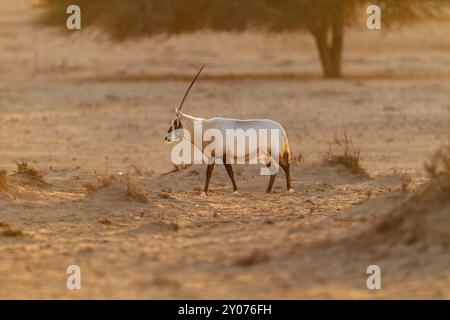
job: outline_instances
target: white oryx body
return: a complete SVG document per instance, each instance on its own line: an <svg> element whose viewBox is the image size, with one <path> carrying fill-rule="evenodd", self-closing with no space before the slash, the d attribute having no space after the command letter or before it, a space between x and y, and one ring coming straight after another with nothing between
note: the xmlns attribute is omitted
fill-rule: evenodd
<svg viewBox="0 0 450 320"><path fill-rule="evenodd" d="M272 169L272 163L276 163L276 171L270 171L270 181L266 192L270 193L277 173L278 165L283 169L286 175L287 190L293 192L290 182L290 169L289 165L290 153L287 136L283 127L277 122L267 119L258 119L244 120L224 118L216 118L206 119L194 117L181 112L181 108L190 90L204 67L204 65L194 78L185 94L179 107L175 109L175 116L165 138L165 142L174 142L187 139L207 156L208 162L205 185L203 195L207 195L210 179L212 175L215 163L219 159L223 163L232 182L234 193L238 193L231 164L236 163L253 163L262 162ZM221 143L217 144L215 139L219 135L222 139ZM190 134L185 136L186 131ZM228 142L227 139L234 139Z"/></svg>
<svg viewBox="0 0 450 320"><path fill-rule="evenodd" d="M272 158L276 159L280 159L290 154L288 141L286 133L283 127L278 123L272 120L266 119L255 119L243 120L217 117L208 119L194 117L180 112L180 118L183 128L189 132L190 142L203 152L211 143L210 137L196 142L194 130L196 126L202 129L200 133L202 138L204 133L211 132L219 133L224 139L222 144L222 148L213 148L212 157L210 152L204 155L212 159L222 159L225 155L230 163L254 163L258 160L265 162ZM238 148L237 141L244 141L244 154ZM260 139L266 140L266 147L261 148ZM173 136L171 140L174 141L178 140L182 137ZM276 146L278 150L272 150L272 146ZM278 133L272 137L271 132ZM279 140L273 142L272 138ZM233 142L228 140L233 138Z"/></svg>

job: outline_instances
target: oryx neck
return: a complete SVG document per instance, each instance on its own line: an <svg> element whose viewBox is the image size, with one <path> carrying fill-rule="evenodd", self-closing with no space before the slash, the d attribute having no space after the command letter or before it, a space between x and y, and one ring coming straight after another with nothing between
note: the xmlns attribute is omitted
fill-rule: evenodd
<svg viewBox="0 0 450 320"><path fill-rule="evenodd" d="M192 121L202 121L206 120L204 118L200 118L196 117L186 114L180 112L180 113L182 116L182 120L187 119L185 120Z"/></svg>

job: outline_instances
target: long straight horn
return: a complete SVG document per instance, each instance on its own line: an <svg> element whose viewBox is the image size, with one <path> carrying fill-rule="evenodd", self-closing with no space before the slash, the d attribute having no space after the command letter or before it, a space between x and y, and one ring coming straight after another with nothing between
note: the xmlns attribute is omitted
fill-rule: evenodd
<svg viewBox="0 0 450 320"><path fill-rule="evenodd" d="M193 80L192 81L185 94L182 100L180 105L176 110L176 112L179 112L181 109L190 90L205 66L205 63L200 69Z"/></svg>

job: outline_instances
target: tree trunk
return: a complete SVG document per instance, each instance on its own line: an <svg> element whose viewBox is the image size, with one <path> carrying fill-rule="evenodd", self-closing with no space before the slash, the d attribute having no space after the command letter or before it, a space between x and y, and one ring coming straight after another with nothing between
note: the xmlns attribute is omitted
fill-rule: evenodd
<svg viewBox="0 0 450 320"><path fill-rule="evenodd" d="M343 17L341 13L335 17L333 22L332 29L332 42L330 50L331 52L331 56L332 76L337 78L341 77L342 54L343 46L343 38L344 34L343 21Z"/></svg>
<svg viewBox="0 0 450 320"><path fill-rule="evenodd" d="M344 29L343 26L343 17L342 12L338 11L333 17L331 22L323 21L317 23L309 28L310 31L314 37L319 54L324 76L326 78L340 78L342 74L341 72ZM329 44L329 37L331 42Z"/></svg>
<svg viewBox="0 0 450 320"><path fill-rule="evenodd" d="M319 52L320 61L322 66L323 74L325 78L332 78L332 60L330 55L330 51L328 47L328 43L327 39L328 33L328 26L322 26L313 33L315 40L317 48Z"/></svg>

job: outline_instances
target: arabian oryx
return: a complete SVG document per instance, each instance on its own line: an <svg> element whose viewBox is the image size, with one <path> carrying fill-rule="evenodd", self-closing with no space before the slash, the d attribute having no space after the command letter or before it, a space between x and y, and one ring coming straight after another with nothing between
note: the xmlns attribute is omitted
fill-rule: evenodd
<svg viewBox="0 0 450 320"><path fill-rule="evenodd" d="M186 142L189 146L193 145L201 151L203 158L207 164L205 188L201 196L207 196L209 184L212 175L215 163L223 163L233 186L234 193L238 194L237 188L231 163L251 163L255 158L266 165L260 170L266 175L270 175L270 180L266 193L271 192L279 166L284 170L286 176L287 190L292 193L290 177L290 153L288 141L284 128L279 124L271 120L264 119L244 120L221 118L204 119L191 116L180 111L190 90L203 69L204 64L192 81L185 94L179 107L175 109L175 115L164 141L169 143L181 141ZM260 143L251 146L245 144L247 140L251 140L247 132L259 132L252 137L264 142L263 148ZM208 131L216 133L214 137L214 148L211 148L211 140L207 141L204 137ZM234 143L241 138L244 142L244 147L236 151ZM194 139L198 127L202 130L201 139ZM227 141L218 144L217 134L222 137L227 137ZM229 135L231 131L233 135Z"/></svg>

